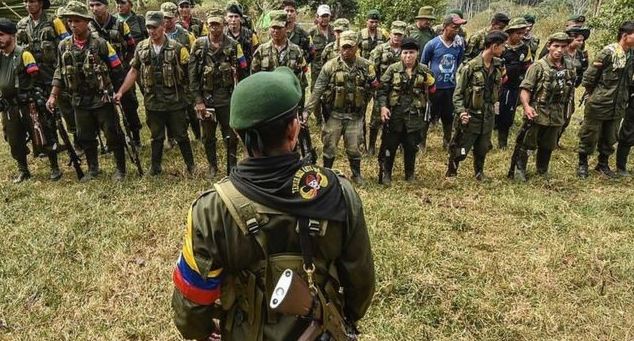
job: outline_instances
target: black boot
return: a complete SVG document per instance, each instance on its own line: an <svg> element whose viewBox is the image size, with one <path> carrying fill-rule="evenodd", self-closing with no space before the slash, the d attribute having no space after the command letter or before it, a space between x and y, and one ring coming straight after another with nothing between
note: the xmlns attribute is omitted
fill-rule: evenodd
<svg viewBox="0 0 634 341"><path fill-rule="evenodd" d="M382 176L378 179L380 184L387 185L385 186L390 186L392 181L392 172L394 160L394 157L392 157L387 149L383 152L384 156L383 154L378 160L380 168L382 163L383 171Z"/></svg>
<svg viewBox="0 0 634 341"><path fill-rule="evenodd" d="M209 169L209 178L213 178L217 175L218 171L217 160L216 141L215 139L210 141L206 141L204 147Z"/></svg>
<svg viewBox="0 0 634 341"><path fill-rule="evenodd" d="M448 150L450 144L452 132L452 125L443 123L443 150Z"/></svg>
<svg viewBox="0 0 634 341"><path fill-rule="evenodd" d="M85 146L84 152L85 150L86 161L88 166L88 170L85 174L80 181L83 182L89 181L94 179L98 176L99 172L98 153L96 144L93 145Z"/></svg>
<svg viewBox="0 0 634 341"><path fill-rule="evenodd" d="M13 183L17 184L27 180L31 177L31 175L28 169L28 166L26 156L21 160L18 160L18 173L17 177L13 180Z"/></svg>
<svg viewBox="0 0 634 341"><path fill-rule="evenodd" d="M332 168L332 167L334 163L335 158L328 158L324 156L323 159L323 167L326 168Z"/></svg>
<svg viewBox="0 0 634 341"><path fill-rule="evenodd" d="M578 152L578 164L577 175L578 177L583 179L587 178L589 174L588 165L588 154L580 152L579 154Z"/></svg>
<svg viewBox="0 0 634 341"><path fill-rule="evenodd" d="M514 175L516 180L523 182L527 182L527 176L526 172L527 170L528 156L528 152L527 150L523 148L519 150L519 153L517 157L516 166Z"/></svg>
<svg viewBox="0 0 634 341"><path fill-rule="evenodd" d="M361 174L361 160L357 159L358 160L350 159L349 158L349 162L352 174L351 180L356 184L359 185L363 185L365 182Z"/></svg>
<svg viewBox="0 0 634 341"><path fill-rule="evenodd" d="M484 155L474 155L474 169L475 179L479 181L484 181L486 177L485 177L483 169L485 161L486 156Z"/></svg>
<svg viewBox="0 0 634 341"><path fill-rule="evenodd" d="M193 153L189 140L184 140L186 141L180 141L178 144L179 147L183 158L186 165L187 171L189 175L193 175L196 169L194 160Z"/></svg>
<svg viewBox="0 0 634 341"><path fill-rule="evenodd" d="M603 174L609 178L613 178L616 177L616 173L615 173L610 169L609 164L609 155L599 154L598 159L598 163L596 167L595 166L595 170Z"/></svg>
<svg viewBox="0 0 634 341"><path fill-rule="evenodd" d="M149 175L156 176L162 173L162 165L161 167L162 162L163 148L164 148L163 141L157 141L151 141L151 164L149 172Z"/></svg>
<svg viewBox="0 0 634 341"><path fill-rule="evenodd" d="M630 176L630 174L627 170L627 163L629 154L631 147L629 146L624 146L619 143L616 153L616 160L617 172L619 176L624 177Z"/></svg>
<svg viewBox="0 0 634 341"><path fill-rule="evenodd" d="M414 181L415 179L415 154L413 155L409 155L405 157L404 158L405 181L410 182Z"/></svg>
<svg viewBox="0 0 634 341"><path fill-rule="evenodd" d="M507 149L508 145L508 139L509 131L505 129L502 129L498 128L498 148L503 150Z"/></svg>
<svg viewBox="0 0 634 341"><path fill-rule="evenodd" d="M62 177L62 173L60 170L58 163L57 153L56 152L53 152L49 153L49 160L50 164L51 172L49 179L52 181L57 181Z"/></svg>
<svg viewBox="0 0 634 341"><path fill-rule="evenodd" d="M368 146L368 153L373 156L376 152L376 144L378 133L378 129L374 128L370 128Z"/></svg>
<svg viewBox="0 0 634 341"><path fill-rule="evenodd" d="M126 155L123 146L118 146L114 151L114 155L116 166L115 172L111 178L115 181L123 181L125 177L126 173Z"/></svg>
<svg viewBox="0 0 634 341"><path fill-rule="evenodd" d="M457 172L459 165L459 161L458 161L454 159L450 158L448 162L448 167L445 176L446 177L450 178L451 177L455 177L457 176Z"/></svg>
<svg viewBox="0 0 634 341"><path fill-rule="evenodd" d="M536 158L536 168L537 174L545 176L547 176L549 168L549 163L551 158L552 152L552 150L548 150L539 148L537 151Z"/></svg>

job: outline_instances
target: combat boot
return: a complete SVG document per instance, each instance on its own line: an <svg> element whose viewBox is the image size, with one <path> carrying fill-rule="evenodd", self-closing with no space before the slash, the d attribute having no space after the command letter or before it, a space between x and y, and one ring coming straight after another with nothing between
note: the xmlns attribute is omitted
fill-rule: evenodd
<svg viewBox="0 0 634 341"><path fill-rule="evenodd" d="M578 164L577 175L578 177L583 179L587 178L589 174L588 165L588 154L580 152L579 154L578 152Z"/></svg>
<svg viewBox="0 0 634 341"><path fill-rule="evenodd" d="M112 180L117 181L123 181L125 177L126 173L126 155L123 146L118 146L114 151L114 155L116 166L115 172L112 177Z"/></svg>
<svg viewBox="0 0 634 341"><path fill-rule="evenodd" d="M629 146L622 146L620 143L617 148L616 154L616 158L617 174L622 177L627 177L631 175L627 170L627 163L629 154L631 147Z"/></svg>
<svg viewBox="0 0 634 341"><path fill-rule="evenodd" d="M188 141L180 141L178 144L179 147L183 158L186 165L186 168L189 175L193 175L195 172L196 167L190 142Z"/></svg>
<svg viewBox="0 0 634 341"><path fill-rule="evenodd" d="M162 172L162 165L161 167L162 162L163 148L163 141L156 140L151 142L151 165L149 171L149 175L154 176L160 175Z"/></svg>
<svg viewBox="0 0 634 341"><path fill-rule="evenodd" d="M368 146L368 154L373 155L376 153L376 143L378 135L378 129L374 128L370 128Z"/></svg>
<svg viewBox="0 0 634 341"><path fill-rule="evenodd" d="M508 146L508 139L509 131L507 130L502 129L498 129L498 148L502 150L506 150Z"/></svg>
<svg viewBox="0 0 634 341"><path fill-rule="evenodd" d="M527 172L528 155L528 151L523 148L519 150L519 153L517 157L516 166L514 175L514 179L518 181L525 182L527 181L527 177L526 170Z"/></svg>
<svg viewBox="0 0 634 341"><path fill-rule="evenodd" d="M59 167L57 154L56 152L53 152L49 153L49 159L51 171L49 178L52 181L57 181L62 177L62 173Z"/></svg>
<svg viewBox="0 0 634 341"><path fill-rule="evenodd" d="M459 165L459 161L457 161L453 159L450 158L448 162L448 167L445 176L446 177L450 178L451 177L455 177L457 176L457 172Z"/></svg>
<svg viewBox="0 0 634 341"><path fill-rule="evenodd" d="M31 177L31 175L28 169L28 163L27 165L26 155L23 159L18 161L18 173L17 177L13 180L13 183L16 184L21 183L27 180Z"/></svg>
<svg viewBox="0 0 634 341"><path fill-rule="evenodd" d="M537 174L547 177L548 175L549 165L552 153L552 150L542 149L541 148L537 150L536 159L536 170Z"/></svg>
<svg viewBox="0 0 634 341"><path fill-rule="evenodd" d="M609 178L613 178L616 177L616 173L615 173L610 169L609 164L609 155L600 154L599 153L597 167L596 165L595 170L601 173Z"/></svg>
<svg viewBox="0 0 634 341"><path fill-rule="evenodd" d="M486 180L486 176L484 175L484 171L483 169L485 161L486 156L482 155L482 156L478 155L474 155L474 169L475 179L478 181L482 181Z"/></svg>
<svg viewBox="0 0 634 341"><path fill-rule="evenodd" d="M448 150L451 141L452 129L452 125L450 124L444 124L443 122L443 150Z"/></svg>
<svg viewBox="0 0 634 341"><path fill-rule="evenodd" d="M405 181L410 182L414 181L415 179L415 156L408 156L404 158Z"/></svg>
<svg viewBox="0 0 634 341"><path fill-rule="evenodd" d="M359 160L349 159L349 162L352 174L351 180L356 184L359 185L363 185L365 182L361 174L361 160Z"/></svg>
<svg viewBox="0 0 634 341"><path fill-rule="evenodd" d="M334 163L335 158L328 158L324 156L323 159L323 167L331 169Z"/></svg>
<svg viewBox="0 0 634 341"><path fill-rule="evenodd" d="M94 145L86 146L85 151L86 161L88 166L88 170L80 180L80 182L86 182L94 179L98 176L99 172L98 153L96 144L92 144Z"/></svg>

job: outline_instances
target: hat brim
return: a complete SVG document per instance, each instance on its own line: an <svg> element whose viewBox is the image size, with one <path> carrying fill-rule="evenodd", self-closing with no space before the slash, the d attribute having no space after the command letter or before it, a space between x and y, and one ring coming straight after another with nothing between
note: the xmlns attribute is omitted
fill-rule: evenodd
<svg viewBox="0 0 634 341"><path fill-rule="evenodd" d="M340 45L342 47L347 46L345 45L352 46L356 46L357 44L357 42L353 40L341 40Z"/></svg>
<svg viewBox="0 0 634 341"><path fill-rule="evenodd" d="M436 17L427 15L418 15L420 16L416 16L415 19L425 19L436 20Z"/></svg>
<svg viewBox="0 0 634 341"><path fill-rule="evenodd" d="M161 21L153 20L146 20L146 24L145 22L146 27L148 26L153 27L157 27L161 25Z"/></svg>
<svg viewBox="0 0 634 341"><path fill-rule="evenodd" d="M585 38L583 39L586 40L589 38L590 34L591 33L589 29L585 28L575 28L577 27L574 28L565 32L569 35L575 35L575 36L580 34L581 35ZM571 37L571 40L575 38Z"/></svg>
<svg viewBox="0 0 634 341"><path fill-rule="evenodd" d="M213 17L208 17L207 19L207 23L217 23L222 24L224 23L224 19L221 17L215 16Z"/></svg>
<svg viewBox="0 0 634 341"><path fill-rule="evenodd" d="M504 29L504 31L512 31L517 30L524 29L529 27L529 25L517 25L515 26L509 26Z"/></svg>
<svg viewBox="0 0 634 341"><path fill-rule="evenodd" d="M286 27L286 22L282 21L271 21L269 27Z"/></svg>
<svg viewBox="0 0 634 341"><path fill-rule="evenodd" d="M395 34L399 34L404 35L405 33L405 31L401 29L392 29L391 28L390 33Z"/></svg>
<svg viewBox="0 0 634 341"><path fill-rule="evenodd" d="M320 13L321 12L317 12L317 16L321 16L320 17L326 14L328 15L332 15L331 12L327 11L323 11Z"/></svg>
<svg viewBox="0 0 634 341"><path fill-rule="evenodd" d="M79 13L66 11L60 16L63 18L67 19L73 17L79 17L89 21L94 19L92 16Z"/></svg>
<svg viewBox="0 0 634 341"><path fill-rule="evenodd" d="M164 19L165 18L175 18L176 16L176 14L169 13L165 12L163 12Z"/></svg>

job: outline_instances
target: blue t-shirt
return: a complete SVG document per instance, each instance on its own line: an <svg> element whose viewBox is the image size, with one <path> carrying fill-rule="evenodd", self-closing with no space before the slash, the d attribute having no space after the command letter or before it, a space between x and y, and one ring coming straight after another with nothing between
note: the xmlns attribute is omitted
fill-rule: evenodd
<svg viewBox="0 0 634 341"><path fill-rule="evenodd" d="M421 58L421 63L429 66L434 75L436 88L443 89L455 88L456 84L456 76L457 70L464 56L465 45L464 41L460 36L456 36L453 43L447 46L439 35L427 43L424 48Z"/></svg>

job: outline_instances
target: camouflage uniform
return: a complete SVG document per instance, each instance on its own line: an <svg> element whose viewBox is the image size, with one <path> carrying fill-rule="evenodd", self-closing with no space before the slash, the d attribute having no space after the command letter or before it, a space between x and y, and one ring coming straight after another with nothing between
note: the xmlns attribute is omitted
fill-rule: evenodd
<svg viewBox="0 0 634 341"><path fill-rule="evenodd" d="M317 79L320 71L326 61L322 60L322 53L327 44L335 41L335 36L334 31L332 26L328 26L328 33L326 37L322 34L319 26L315 26L307 33L312 40L314 51L315 56L311 63L311 88L314 88Z"/></svg>
<svg viewBox="0 0 634 341"><path fill-rule="evenodd" d="M248 76L251 64L252 57L260 42L256 33L245 27L241 26L240 31L238 35L234 35L228 27L225 27L225 34L239 43L242 48L244 55L246 59L247 67L238 73L238 78L241 80Z"/></svg>
<svg viewBox="0 0 634 341"><path fill-rule="evenodd" d="M140 42L148 37L147 30L145 24L145 18L141 15L139 15L133 11L131 11L128 16L124 16L119 13L114 14L113 16L120 21L125 23L129 26L130 33L133 38L135 42Z"/></svg>
<svg viewBox="0 0 634 341"><path fill-rule="evenodd" d="M179 25L197 38L208 35L208 30L204 22L197 18L192 16L188 22L183 20L182 16L178 23Z"/></svg>
<svg viewBox="0 0 634 341"><path fill-rule="evenodd" d="M466 45L464 63L474 58L480 54L484 49L485 39L487 34L491 32L491 28L489 27L477 31L469 37Z"/></svg>
<svg viewBox="0 0 634 341"><path fill-rule="evenodd" d="M371 36L368 28L365 28L360 31L360 41L358 46L359 48L360 54L363 58L370 59L370 55L372 50L377 46L389 40L389 33L384 30L378 27L374 36Z"/></svg>

